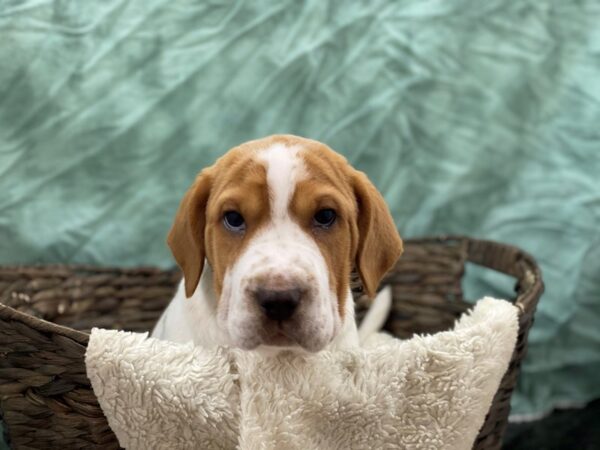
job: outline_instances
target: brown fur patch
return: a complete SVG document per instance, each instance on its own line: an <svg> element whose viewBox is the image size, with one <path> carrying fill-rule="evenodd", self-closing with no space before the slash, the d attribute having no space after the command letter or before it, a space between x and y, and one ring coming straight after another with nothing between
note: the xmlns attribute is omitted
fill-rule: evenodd
<svg viewBox="0 0 600 450"><path fill-rule="evenodd" d="M346 174L347 163L345 159L322 144L312 141L304 145L304 150L301 154L309 177L298 182L290 205L291 215L307 234L313 237L319 248L329 270L329 281L331 288L336 294L338 302L338 312L342 318L348 291L350 274L353 267L357 241L356 219L357 213L356 202ZM315 226L313 220L315 213L326 208L335 209L337 217L332 226L326 229Z"/></svg>
<svg viewBox="0 0 600 450"><path fill-rule="evenodd" d="M255 234L270 218L266 173L264 166L258 163L255 157L257 148L249 145L242 145L229 151L211 167L201 172L183 200L169 235L168 242L176 260L183 271L186 283L186 294L189 298L196 288L202 271L204 258L209 259L213 272L213 280L217 296L221 294L224 275ZM223 225L223 214L230 210L238 211L244 218L246 225L246 232L238 234L228 231Z"/></svg>
<svg viewBox="0 0 600 450"><path fill-rule="evenodd" d="M343 310L351 270L355 265L359 271L367 295L372 298L382 278L396 262L403 250L402 242L388 208L382 196L364 174L352 168L344 157L338 154L322 143L310 140L303 140L302 145L305 150L301 153L309 174L308 179L299 182L290 206L300 225L308 232L312 233L329 267L331 284L337 294L341 314ZM330 229L315 228L312 224L312 217L320 208L331 208L337 211L338 218Z"/></svg>
<svg viewBox="0 0 600 450"><path fill-rule="evenodd" d="M232 266L257 232L270 220L269 198L267 188L265 168L255 160L253 153L241 149L233 153L233 158L227 158L219 161L218 165L224 168L216 179L213 188L207 207L207 224L205 232L206 250L206 255L211 264L214 285L218 298L222 291L223 279L228 268ZM244 218L246 228L244 232L240 234L234 233L226 229L223 224L223 217L226 211L238 211Z"/></svg>

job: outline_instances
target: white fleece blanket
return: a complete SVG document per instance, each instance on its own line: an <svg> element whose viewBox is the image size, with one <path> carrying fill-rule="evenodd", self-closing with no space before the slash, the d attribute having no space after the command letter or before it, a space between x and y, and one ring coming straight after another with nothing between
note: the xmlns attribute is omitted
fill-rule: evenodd
<svg viewBox="0 0 600 450"><path fill-rule="evenodd" d="M362 348L352 351L324 352L303 356L286 352L273 358L225 348L214 351L156 340L143 334L97 329L92 331L86 355L87 373L99 402L121 446L130 449L299 449L470 449L482 424L514 349L518 330L517 309L508 302L485 298L477 303L473 311L460 319L453 330L403 341L381 334L371 336Z"/></svg>

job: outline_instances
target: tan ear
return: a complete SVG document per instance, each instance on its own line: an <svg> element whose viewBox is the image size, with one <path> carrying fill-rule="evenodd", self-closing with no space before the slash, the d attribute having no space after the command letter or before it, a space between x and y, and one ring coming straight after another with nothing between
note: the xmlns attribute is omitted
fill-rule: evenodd
<svg viewBox="0 0 600 450"><path fill-rule="evenodd" d="M185 292L188 299L193 294L199 282L205 259L205 251L204 236L206 221L205 211L212 184L212 178L209 171L205 169L198 176L182 200L167 238L167 242L176 261L183 272L185 281Z"/></svg>
<svg viewBox="0 0 600 450"><path fill-rule="evenodd" d="M388 208L383 198L364 173L354 170L353 179L354 190L358 206L358 213L357 222L359 235L356 256L356 266L362 280L365 291L369 298L374 298L378 286L384 276L394 265L403 251L403 244Z"/></svg>

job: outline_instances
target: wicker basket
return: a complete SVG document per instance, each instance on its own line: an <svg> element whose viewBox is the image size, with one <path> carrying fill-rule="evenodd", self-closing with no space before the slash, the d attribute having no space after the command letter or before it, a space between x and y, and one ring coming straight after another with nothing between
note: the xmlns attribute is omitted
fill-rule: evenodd
<svg viewBox="0 0 600 450"><path fill-rule="evenodd" d="M115 449L119 446L98 404L86 375L84 359L89 329L93 326L141 331L150 330L169 300L180 277L178 272L144 268L131 269L61 266L39 267L11 267L0 270L0 405L7 428L7 436L13 448ZM415 333L429 333L450 328L458 316L472 305L463 300L461 281L467 261L513 276L517 279L515 301L520 311L518 342L508 370L503 379L474 447L478 449L500 449L510 407L510 399L527 346L527 338L536 305L543 289L540 272L533 258L516 248L496 243L459 237L409 240L405 246L405 254L385 282L393 285L394 305L385 328L400 337L408 337ZM357 291L358 318L364 310L364 302Z"/></svg>

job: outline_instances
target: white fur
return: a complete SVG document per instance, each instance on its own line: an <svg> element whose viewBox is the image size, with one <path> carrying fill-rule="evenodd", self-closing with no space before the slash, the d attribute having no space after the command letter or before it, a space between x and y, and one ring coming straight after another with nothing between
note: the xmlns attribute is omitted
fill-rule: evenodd
<svg viewBox="0 0 600 450"><path fill-rule="evenodd" d="M227 345L229 341L227 334L219 326L217 322L217 302L212 284L212 271L206 262L198 287L192 296L188 299L185 294L184 280L181 281L174 297L154 328L151 336L178 343L192 342L207 349L216 347L220 345Z"/></svg>
<svg viewBox="0 0 600 450"><path fill-rule="evenodd" d="M221 297L217 303L207 272L202 275L200 286L191 298L186 302L182 286L173 301L159 321L152 336L176 342L191 341L210 348L217 344L249 349L269 347L270 337L276 330L280 330L300 347L310 351L318 351L332 343L339 333L344 338L336 340L335 346L354 346L358 344L351 293L347 292L346 310L340 318L337 295L330 285L328 268L317 244L290 216L289 205L298 182L308 174L300 154L302 149L298 147L289 148L278 144L258 152L257 159L265 165L270 205L270 222L256 234L235 263L225 273ZM268 321L252 296L252 291L259 287L274 287L278 289L302 287L306 292L292 318L279 324Z"/></svg>
<svg viewBox="0 0 600 450"><path fill-rule="evenodd" d="M369 309L358 330L358 338L361 343L365 342L370 336L381 330L387 319L392 306L392 289L390 286L386 286L376 297L372 305Z"/></svg>

